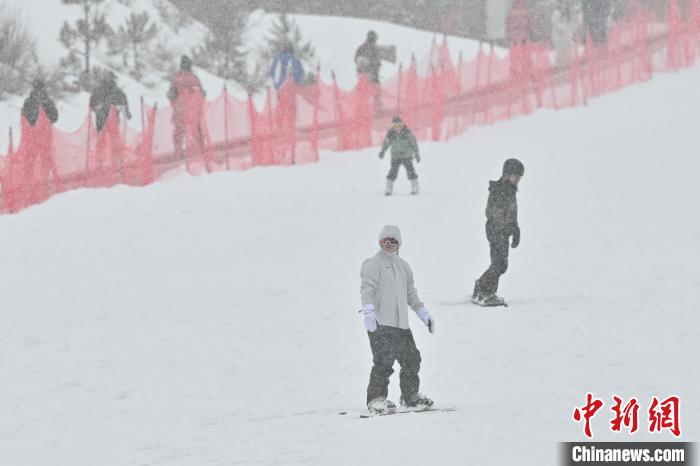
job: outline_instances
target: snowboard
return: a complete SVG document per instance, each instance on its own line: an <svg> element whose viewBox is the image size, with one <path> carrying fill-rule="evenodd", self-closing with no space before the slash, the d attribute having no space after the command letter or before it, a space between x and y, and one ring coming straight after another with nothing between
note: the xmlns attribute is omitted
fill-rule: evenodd
<svg viewBox="0 0 700 466"><path fill-rule="evenodd" d="M508 305L505 301L501 303L490 304L480 303L470 298L465 299L461 299L449 300L438 302L439 305L452 306L459 306L471 303L480 307L508 307Z"/></svg>
<svg viewBox="0 0 700 466"><path fill-rule="evenodd" d="M389 62L390 63L395 64L397 60L396 46L392 45L378 45L377 47L379 58L383 61Z"/></svg>
<svg viewBox="0 0 700 466"><path fill-rule="evenodd" d="M430 408L422 409L398 409L394 412L390 413L375 414L371 414L365 411L359 414L359 418L365 419L380 416L388 416L400 414L418 413L435 412L450 412L458 410L456 407L447 407L445 408L433 407ZM344 411L339 413L341 415L346 415L352 413L349 411Z"/></svg>
<svg viewBox="0 0 700 466"><path fill-rule="evenodd" d="M398 409L395 411L390 413L372 414L368 413L370 412L360 414L360 418L365 419L380 416L388 416L402 414L416 413L437 412L447 412L456 411L456 407L439 408L431 407L432 408L420 409L416 410L404 409Z"/></svg>
<svg viewBox="0 0 700 466"><path fill-rule="evenodd" d="M508 305L504 300L504 302L488 304L486 303L482 303L471 301L476 305L482 307L508 307Z"/></svg>

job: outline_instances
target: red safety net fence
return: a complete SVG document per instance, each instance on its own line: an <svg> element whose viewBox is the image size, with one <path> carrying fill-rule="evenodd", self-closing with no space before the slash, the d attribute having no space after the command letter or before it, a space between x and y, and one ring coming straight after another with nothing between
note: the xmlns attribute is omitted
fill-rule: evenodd
<svg viewBox="0 0 700 466"><path fill-rule="evenodd" d="M86 187L108 187L120 184L143 186L157 181L165 172L185 168L191 175L272 165L288 165L317 162L320 149L342 151L365 148L380 144L392 117L399 114L420 140L444 141L467 130L470 126L491 124L531 113L539 108L556 109L585 105L589 99L650 79L655 72L672 71L693 65L700 54L700 0L692 0L682 14L673 0L662 21L640 7L612 27L606 44L596 45L589 40L574 43L565 61L543 44L524 43L503 51L481 45L472 60L454 59L446 39L435 41L429 54L421 60L414 60L380 85L361 76L353 89L343 91L335 81L298 87L290 78L278 91L269 90L259 106L251 95L245 102L230 95L225 88L219 97L207 102L200 93L182 93L171 107L146 106L141 99L141 132L130 128L113 107L103 129L97 132L91 114L77 131L70 133L55 129L42 112L34 127L22 119L21 138L16 150L11 136L7 156L0 156L0 213L13 213L67 190Z"/></svg>

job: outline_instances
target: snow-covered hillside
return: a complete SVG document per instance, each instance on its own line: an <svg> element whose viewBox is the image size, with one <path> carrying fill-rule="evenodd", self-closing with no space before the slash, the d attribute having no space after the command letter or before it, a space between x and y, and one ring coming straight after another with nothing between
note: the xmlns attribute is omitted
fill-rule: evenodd
<svg viewBox="0 0 700 466"><path fill-rule="evenodd" d="M184 53L189 51L193 44L201 43L208 31L206 27L183 14L167 0L107 0L98 7L100 12L104 13L107 23L115 30L124 23L131 13L148 13L152 21L159 25L159 33L155 42L165 45L175 53ZM59 41L60 31L65 21L72 23L81 18L83 13L80 6L63 4L61 0L44 0L40 2L27 2L20 0L2 0L4 8L13 9L22 18L26 20L27 24L38 39L40 59L45 63L57 64L66 53L65 47ZM98 51L97 64L107 64L110 58Z"/></svg>
<svg viewBox="0 0 700 466"><path fill-rule="evenodd" d="M557 112L543 111L530 117L474 129L446 144L424 144L419 172L423 193L412 198L402 172L394 198L381 195L388 162L376 160L376 148L349 154L324 153L319 164L222 173L199 178L179 177L141 189L124 187L69 192L17 215L0 217L4 250L0 278L0 455L3 464L25 466L280 464L348 465L463 464L488 465L553 465L559 441L582 440L582 427L570 418L589 390L609 401L613 393L647 402L653 396L681 395L683 439L695 440L700 433L700 377L696 368L700 345L698 317L700 202L696 192L700 135L695 129L700 68L696 67L593 101L590 106ZM410 318L422 357L421 390L457 412L398 416L365 420L336 412L362 409L372 358L359 314L359 267L376 249L377 233L386 222L401 225L405 241L400 254L412 264L419 292L436 319L437 332L430 336L415 315ZM513 254L500 290L512 307L486 311L468 304L449 304L465 297L489 260L483 225L487 180L498 177L503 159L516 155L526 163L519 197L522 244ZM671 440L670 434L613 435L608 430L609 412L593 418L595 440ZM397 374L393 375L390 396L398 400Z"/></svg>
<svg viewBox="0 0 700 466"><path fill-rule="evenodd" d="M151 47L164 47L176 57L184 53L189 53L192 47L201 44L208 31L203 25L180 13L168 0L108 0L99 5L99 11L104 14L108 24L115 30L122 25L131 13L148 13L151 19L158 27L158 34ZM67 55L66 49L59 39L61 28L65 22L72 24L82 16L82 7L73 5L64 5L61 0L43 0L39 2L26 2L22 0L1 0L2 7L14 12L27 26L37 39L39 60L46 65L55 66ZM140 83L129 76L126 70L120 70L121 58L107 55L107 44L103 41L92 59L93 66L116 70L120 84L128 95L130 108L137 109L140 97L144 96L150 102L157 101L162 105L167 102L166 95L168 84L166 80L167 70L144 77L144 83ZM83 93L76 95L70 95L57 103L60 115L58 127L68 131L77 129L83 122L87 114L89 94ZM6 102L0 102L1 153L5 153L7 141L7 128L11 126L18 130L22 98L13 98ZM219 79L213 79L204 73L204 82L219 91L223 82ZM134 128L140 128L140 122L132 121ZM153 86L153 82L161 82Z"/></svg>
<svg viewBox="0 0 700 466"><path fill-rule="evenodd" d="M363 42L368 31L375 30L380 34L380 44L397 45L397 65L387 64L382 69L382 78L391 78L397 71L399 63L408 64L413 53L419 60L428 54L435 37L432 33L375 21L347 18L306 15L289 15L302 29L304 37L315 45L317 59L321 67L321 77L326 82L332 82L331 72L335 71L340 86L349 90L357 80L353 59L356 48ZM202 44L208 31L204 25L182 14L168 0L106 0L100 7L114 30L131 14L146 12L159 27L159 35L153 46L165 47L176 57L188 53ZM28 26L37 36L41 61L54 65L67 54L64 46L57 40L64 21L73 22L82 15L80 7L63 5L61 0L43 0L39 2L26 2L22 0L0 0L4 8L10 8L27 21ZM166 96L169 85L166 70L143 79L152 85L147 86L133 79L126 72L119 72L119 58L109 57L102 49L93 60L95 65L116 70L120 85L125 89L131 109L138 109L141 95L150 104L157 102L161 107L169 104ZM245 34L245 47L251 57L256 57L265 43L276 14L258 10L250 15ZM60 116L57 126L65 131L75 130L82 124L87 114L88 94L84 93L57 102ZM22 98L16 97L0 103L0 153L5 154L8 140L8 128L13 127L17 143ZM210 99L221 94L225 81L196 67L196 71ZM450 46L456 58L461 50L466 60L476 55L477 45L472 41L460 38L450 38ZM227 82L228 90L240 99L246 99L246 92L235 83ZM140 117L136 117L130 124L136 129L141 129Z"/></svg>
<svg viewBox="0 0 700 466"><path fill-rule="evenodd" d="M351 89L357 81L355 65L353 59L357 47L364 42L368 31L373 30L379 34L379 45L394 45L397 49L397 64L384 63L382 67L381 78L386 79L395 76L401 63L406 67L410 62L413 53L419 61L430 53L435 34L389 23L361 19L308 15L290 15L306 37L314 44L317 57L321 65L321 77L325 82L332 83L332 72L335 72L339 86L345 89ZM264 46L265 39L269 34L275 15L259 10L250 15L245 37L247 46L251 50L257 50ZM478 42L458 37L448 37L455 64L461 51L464 59L468 60L475 56L478 50ZM427 70L418 70L421 74Z"/></svg>

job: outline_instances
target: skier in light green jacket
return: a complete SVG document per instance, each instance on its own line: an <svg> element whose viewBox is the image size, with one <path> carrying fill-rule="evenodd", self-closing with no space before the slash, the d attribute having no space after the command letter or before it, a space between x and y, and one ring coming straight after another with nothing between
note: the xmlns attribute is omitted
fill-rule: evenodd
<svg viewBox="0 0 700 466"><path fill-rule="evenodd" d="M412 163L414 156L417 163L420 163L420 154L418 145L415 136L411 131L404 123L400 117L397 116L392 119L392 126L388 131L385 137L379 156L380 160L384 157L386 150L391 146L391 168L387 176L387 182L385 195L390 196L393 191L393 184L397 177L400 166L403 165L406 169L408 178L411 182L411 194L418 194L419 190L418 177Z"/></svg>

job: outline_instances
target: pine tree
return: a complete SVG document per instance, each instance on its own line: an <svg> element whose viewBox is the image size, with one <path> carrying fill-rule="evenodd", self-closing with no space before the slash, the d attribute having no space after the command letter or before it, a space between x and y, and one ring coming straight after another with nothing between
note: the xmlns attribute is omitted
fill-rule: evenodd
<svg viewBox="0 0 700 466"><path fill-rule="evenodd" d="M183 28L191 25L193 21L191 17L183 13L168 0L152 0L154 5L158 12L164 24L169 25L177 34Z"/></svg>
<svg viewBox="0 0 700 466"><path fill-rule="evenodd" d="M59 39L68 50L68 55L61 62L62 66L70 67L69 70L78 75L77 87L88 90L94 78L91 63L91 58L95 48L103 38L109 37L112 33L111 29L107 23L104 14L100 13L98 6L105 0L62 0L63 4L80 6L83 11L83 18L76 21L73 27L65 21L60 33ZM83 60L82 70L78 70L81 56Z"/></svg>
<svg viewBox="0 0 700 466"><path fill-rule="evenodd" d="M26 27L24 23L17 19L18 15L14 12L0 13L0 100L8 94L18 95L28 90L30 81L37 74L38 66L38 61L36 57L36 40Z"/></svg>
<svg viewBox="0 0 700 466"><path fill-rule="evenodd" d="M198 65L219 76L225 79L232 79L238 81L245 76L246 67L245 54L241 48L242 45L240 36L230 29L219 33L210 33L205 40L204 45L196 50L194 56L195 61Z"/></svg>
<svg viewBox="0 0 700 466"><path fill-rule="evenodd" d="M278 15L271 27L271 35L268 39L264 49L259 54L259 59L254 72L255 81L259 83L265 83L270 81L270 68L275 58L288 47L292 47L296 56L303 63L306 73L306 80L312 81L316 79L314 75L317 62L315 55L315 49L312 43L304 40L301 30L297 23L285 13Z"/></svg>
<svg viewBox="0 0 700 466"><path fill-rule="evenodd" d="M158 30L154 22L149 25L150 17L146 11L140 14L132 13L125 22L109 40L111 55L122 54L125 66L128 66L127 51L131 51L132 65L131 70L134 77L139 78L142 76L142 66L141 59L143 52L149 48L149 45L157 35Z"/></svg>
<svg viewBox="0 0 700 466"><path fill-rule="evenodd" d="M251 82L251 77L247 72L246 53L243 49L242 37L245 27L247 16L239 13L234 16L230 14L221 16L218 20L213 21L210 27L210 32L205 41L204 45L194 51L194 60L197 65L225 79L232 79L247 88L258 86Z"/></svg>
<svg viewBox="0 0 700 466"><path fill-rule="evenodd" d="M308 68L315 66L315 49L310 41L305 41L300 28L297 23L286 14L279 14L275 20L271 29L272 36L268 39L266 47L261 56L265 62L271 64L275 57L283 51L287 47L291 45L294 49L294 53L304 64Z"/></svg>

